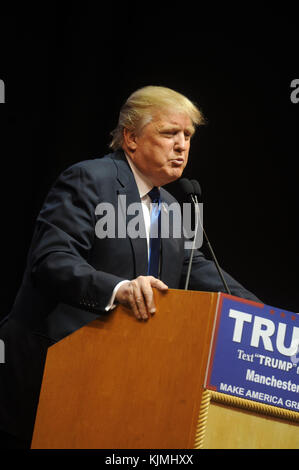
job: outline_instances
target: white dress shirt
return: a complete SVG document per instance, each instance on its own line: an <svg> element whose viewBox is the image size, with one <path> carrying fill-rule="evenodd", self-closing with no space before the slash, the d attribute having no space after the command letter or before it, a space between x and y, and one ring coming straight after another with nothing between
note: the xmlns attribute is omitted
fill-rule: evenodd
<svg viewBox="0 0 299 470"><path fill-rule="evenodd" d="M149 257L149 242L150 228L151 206L151 200L149 196L148 197L148 192L153 188L153 184L149 181L147 177L142 174L136 167L130 158L127 154L125 154L129 165L134 175L135 179L138 189L141 200L145 226L146 235L147 239L148 255ZM118 283L113 290L112 295L108 304L105 309L107 312L116 306L114 303L115 298L118 288L124 283L129 281L125 280Z"/></svg>

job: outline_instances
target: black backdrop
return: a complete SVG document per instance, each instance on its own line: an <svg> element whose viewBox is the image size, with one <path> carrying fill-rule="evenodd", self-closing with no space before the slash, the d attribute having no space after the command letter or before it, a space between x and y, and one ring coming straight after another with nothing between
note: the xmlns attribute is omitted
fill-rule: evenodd
<svg viewBox="0 0 299 470"><path fill-rule="evenodd" d="M297 189L298 127L299 105L290 102L291 80L299 78L297 17L292 10L288 13L266 11L251 13L245 9L229 11L203 13L199 2L194 10L190 4L170 9L145 4L139 12L137 3L122 7L122 12L116 4L109 11L73 10L58 11L45 6L42 12L27 9L15 15L1 17L0 39L1 43L0 78L5 81L6 103L0 105L1 200L2 204L1 243L1 316L9 312L22 278L36 215L53 181L64 168L78 161L103 155L108 152L109 134L116 124L120 106L130 93L139 87L149 84L168 86L181 92L197 103L204 113L208 123L194 138L185 176L198 179L203 189L204 225L222 266L266 303L293 311L299 312L297 226L298 202ZM175 184L168 187L176 194Z"/></svg>

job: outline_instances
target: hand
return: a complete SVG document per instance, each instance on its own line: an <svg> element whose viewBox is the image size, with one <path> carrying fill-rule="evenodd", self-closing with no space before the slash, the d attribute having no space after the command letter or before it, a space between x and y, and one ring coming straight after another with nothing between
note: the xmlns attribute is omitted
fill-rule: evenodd
<svg viewBox="0 0 299 470"><path fill-rule="evenodd" d="M130 308L137 319L142 320L146 320L155 313L156 309L154 302L153 287L158 289L161 291L166 291L169 287L161 281L152 276L140 276L135 279L121 285L116 294L116 300L121 304Z"/></svg>

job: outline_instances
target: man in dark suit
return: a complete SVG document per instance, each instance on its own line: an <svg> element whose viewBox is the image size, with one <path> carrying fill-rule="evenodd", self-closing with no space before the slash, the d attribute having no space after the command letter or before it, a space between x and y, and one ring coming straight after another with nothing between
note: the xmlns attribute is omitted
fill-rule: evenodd
<svg viewBox="0 0 299 470"><path fill-rule="evenodd" d="M97 317L101 313L109 314L109 310L119 303L129 306L138 320L147 321L155 311L152 289L184 288L190 249L186 251L184 237L161 238L156 266L152 266L154 249L151 244L151 191L156 191L159 207L171 205L175 200L162 186L180 178L187 163L191 139L196 126L203 122L203 117L195 105L177 92L161 87L146 87L132 94L121 109L118 126L113 133L112 147L114 152L100 159L88 160L74 165L63 172L52 187L38 216L23 281L10 315L1 323L0 337L5 343L6 362L0 365L0 430L22 441L24 446L30 445L46 353L48 347ZM196 290L223 291L222 283L214 264L197 251L194 255L189 287ZM119 237L120 224L128 227L134 215L127 209L138 202L143 214L138 224L142 236L133 237L128 233ZM117 209L111 236L104 236L102 221L101 203ZM232 294L257 301L259 300L225 272L224 275ZM121 196L125 197L125 207L120 207Z"/></svg>

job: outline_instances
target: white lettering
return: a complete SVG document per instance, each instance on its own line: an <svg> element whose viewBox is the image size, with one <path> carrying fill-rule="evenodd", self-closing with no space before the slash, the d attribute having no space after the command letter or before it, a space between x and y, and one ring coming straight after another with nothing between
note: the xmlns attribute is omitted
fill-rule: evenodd
<svg viewBox="0 0 299 470"><path fill-rule="evenodd" d="M160 465L159 464L158 459L158 455L150 455L150 460L149 464L151 465L154 464L156 466Z"/></svg>
<svg viewBox="0 0 299 470"><path fill-rule="evenodd" d="M177 464L193 464L192 457L193 459L193 455L189 455L183 454L185 455L176 454L172 455L168 454L164 455L160 455L154 454L156 455L150 455L150 459L149 464L152 465L156 466L163 465L168 464L166 465Z"/></svg>
<svg viewBox="0 0 299 470"><path fill-rule="evenodd" d="M283 402L282 398L278 397L274 395L265 394L261 392L259 392L252 390L247 390L245 397L269 403L272 403L279 406L283 406Z"/></svg>
<svg viewBox="0 0 299 470"><path fill-rule="evenodd" d="M220 390L233 394L239 395L243 396L244 394L244 388L238 386L230 385L224 383L220 383Z"/></svg>
<svg viewBox="0 0 299 470"><path fill-rule="evenodd" d="M275 324L271 320L256 316L254 320L254 324L252 334L251 342L251 346L259 348L259 342L260 338L262 339L264 344L264 348L269 351L273 351L272 343L270 337L274 334L275 330ZM261 327L267 327L264 329Z"/></svg>
<svg viewBox="0 0 299 470"><path fill-rule="evenodd" d="M292 87L290 88L295 88L291 93L290 98L292 103L297 104L299 101L299 79L293 79L290 85Z"/></svg>
<svg viewBox="0 0 299 470"><path fill-rule="evenodd" d="M146 233L144 223L142 204L138 202L129 205L127 209L127 215L135 215L135 217L131 218L128 223L127 228L127 232L129 237L133 239L139 238L146 238ZM158 237L158 233L152 233L151 231L151 235L154 239ZM156 228L158 231L157 227Z"/></svg>
<svg viewBox="0 0 299 470"><path fill-rule="evenodd" d="M293 366L292 362L288 361L284 361L280 359L262 355L263 354L259 354L259 361L260 365L264 365L273 368L286 371L290 371L291 370Z"/></svg>
<svg viewBox="0 0 299 470"><path fill-rule="evenodd" d="M252 327L250 345L255 348L264 347L265 350L273 352L274 351L273 347L274 343L278 352L285 356L290 356L292 359L292 363L298 362L299 360L295 362L296 354L299 350L299 327L294 326L292 330L292 339L286 344L287 329L288 325L280 322L276 331L276 325L272 320L255 315ZM244 329L244 323L252 323L252 315L235 309L230 309L228 317L235 319L232 341L241 343ZM267 356L260 355L260 363L264 363L266 366L283 368L283 366L273 364L273 359ZM242 349L238 349L238 359L246 360L252 362L253 362L253 354L246 354ZM292 366L289 362L285 364L285 370L290 370ZM276 342L274 338L276 333Z"/></svg>
<svg viewBox="0 0 299 470"><path fill-rule="evenodd" d="M229 313L229 317L235 319L235 325L233 335L233 341L236 342L241 342L244 322L248 322L250 323L252 319L252 315L237 310L231 309L230 309Z"/></svg>
<svg viewBox="0 0 299 470"><path fill-rule="evenodd" d="M161 212L161 238L170 238L169 230L172 226L172 232L171 236L174 238L180 238L182 235L182 224L181 209L178 203L174 202L167 206L164 204L164 208ZM170 215L171 217L172 223L170 223ZM184 224L186 221L184 217Z"/></svg>
<svg viewBox="0 0 299 470"><path fill-rule="evenodd" d="M5 86L4 81L0 79L0 103L5 103Z"/></svg>
<svg viewBox="0 0 299 470"><path fill-rule="evenodd" d="M285 403L285 405L289 408L291 408L299 411L299 402L294 401L290 400L286 400Z"/></svg>
<svg viewBox="0 0 299 470"><path fill-rule="evenodd" d="M254 362L253 361L254 359L253 355L254 357L253 353L251 354L245 353L243 350L239 349L238 350L238 359L240 359L244 361Z"/></svg>
<svg viewBox="0 0 299 470"><path fill-rule="evenodd" d="M278 328L276 343L277 348L280 353L286 356L292 356L296 353L299 343L299 327L293 327L293 330L291 344L288 348L284 345L286 333L286 329L287 325L283 323L279 323Z"/></svg>
<svg viewBox="0 0 299 470"><path fill-rule="evenodd" d="M0 341L0 364L4 364L5 362L5 344L3 340L1 338Z"/></svg>
<svg viewBox="0 0 299 470"><path fill-rule="evenodd" d="M131 456L125 457L127 456L121 457L114 454L113 453L112 457L106 457L105 462L105 464L111 465L109 464L116 465L129 465L134 467L134 469L137 465L139 460L139 457L129 457Z"/></svg>
<svg viewBox="0 0 299 470"><path fill-rule="evenodd" d="M299 394L299 384L292 383L291 380L285 381L280 380L278 379L273 375L270 377L262 375L257 374L254 370L247 369L246 376L246 380L251 381L273 387L294 392Z"/></svg>
<svg viewBox="0 0 299 470"><path fill-rule="evenodd" d="M115 238L115 212L114 207L111 203L107 203L103 202L104 203L99 203L96 207L95 211L95 215L103 216L97 222L95 227L95 231L96 235L99 239L108 238Z"/></svg>

